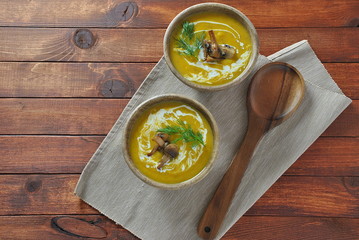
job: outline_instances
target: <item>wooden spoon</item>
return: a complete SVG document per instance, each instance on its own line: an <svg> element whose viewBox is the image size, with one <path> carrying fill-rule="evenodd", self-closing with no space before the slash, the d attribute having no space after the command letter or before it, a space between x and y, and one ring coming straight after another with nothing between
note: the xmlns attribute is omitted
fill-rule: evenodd
<svg viewBox="0 0 359 240"><path fill-rule="evenodd" d="M258 143L268 131L278 125L292 115L299 106L303 98L305 89L303 77L295 68L290 65L285 63L274 62L265 65L254 75L248 90L247 100L248 116L248 125L246 134L239 150L232 162L228 170L224 176L199 223L197 231L200 237L207 239L214 239L227 213L229 207L237 189L246 170L248 164Z"/></svg>

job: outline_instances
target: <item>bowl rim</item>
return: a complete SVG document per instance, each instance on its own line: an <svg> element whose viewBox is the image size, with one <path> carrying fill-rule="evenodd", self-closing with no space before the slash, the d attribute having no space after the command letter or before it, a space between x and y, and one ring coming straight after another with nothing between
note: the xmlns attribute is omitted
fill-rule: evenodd
<svg viewBox="0 0 359 240"><path fill-rule="evenodd" d="M129 118L125 124L122 141L122 150L125 161L131 170L139 179L148 184L155 187L163 189L172 190L176 190L184 188L197 183L207 176L211 170L214 162L217 156L218 151L219 139L219 132L217 124L213 116L205 106L196 100L190 98L179 94L163 94L151 98L143 102L138 106L134 110ZM171 184L158 182L148 177L138 170L131 158L129 151L128 143L129 137L131 133L134 121L145 111L154 105L159 103L163 101L176 101L183 102L189 105L194 108L201 113L206 118L212 129L213 139L213 148L211 157L208 161L206 165L198 174L191 178L185 181L178 183Z"/></svg>
<svg viewBox="0 0 359 240"><path fill-rule="evenodd" d="M198 90L203 91L217 91L225 89L240 83L244 81L254 70L259 54L259 41L258 37L257 32L254 26L247 16L237 9L231 6L225 4L217 3L213 3L205 3L197 4L185 9L181 12L172 20L167 28L164 36L163 45L164 57L167 64L170 69L175 76L184 83L189 86ZM169 45L171 36L173 32L177 27L179 23L183 21L186 18L193 14L203 11L203 10L218 11L218 10L223 11L230 13L238 18L248 31L250 36L252 40L252 53L249 61L246 67L242 73L237 77L229 82L221 85L213 86L201 85L193 82L187 79L180 74L174 66L171 61L170 56Z"/></svg>

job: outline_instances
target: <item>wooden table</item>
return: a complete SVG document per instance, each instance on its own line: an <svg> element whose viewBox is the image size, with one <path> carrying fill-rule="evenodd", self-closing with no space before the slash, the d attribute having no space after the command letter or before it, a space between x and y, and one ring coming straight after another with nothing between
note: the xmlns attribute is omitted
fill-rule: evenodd
<svg viewBox="0 0 359 240"><path fill-rule="evenodd" d="M143 80L162 55L162 40L165 29L173 17L182 10L192 5L195 1L179 0L166 1L138 0L131 2L92 0L1 0L0 5L0 184L0 239L78 239L82 237L114 239L137 239L133 235L108 219L73 195L73 190L82 170ZM268 55L302 39L308 39L320 59L343 91L353 102L343 113L305 153L235 225L223 239L359 239L359 107L359 0L314 0L270 1L266 0L246 1L222 1L238 8L250 18L258 30L262 54Z"/></svg>

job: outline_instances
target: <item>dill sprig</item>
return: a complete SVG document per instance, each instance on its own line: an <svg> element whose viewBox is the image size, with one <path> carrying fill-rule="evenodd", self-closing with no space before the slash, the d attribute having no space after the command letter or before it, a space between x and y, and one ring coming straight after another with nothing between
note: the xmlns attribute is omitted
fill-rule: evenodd
<svg viewBox="0 0 359 240"><path fill-rule="evenodd" d="M202 48L204 37L205 39L205 32L200 32L202 33L199 33L195 40L195 47L198 49Z"/></svg>
<svg viewBox="0 0 359 240"><path fill-rule="evenodd" d="M194 23L188 22L187 21L182 24L182 30L180 35L178 39L174 39L177 41L177 46L179 49L180 54L197 57L195 56L198 55L198 52L202 46L202 43L204 39L205 35L204 31L200 34L195 34L194 29Z"/></svg>
<svg viewBox="0 0 359 240"><path fill-rule="evenodd" d="M182 32L181 32L183 37L188 38L189 40L193 40L192 39L194 35L194 23L192 23L185 21L182 25Z"/></svg>
<svg viewBox="0 0 359 240"><path fill-rule="evenodd" d="M187 143L190 142L192 143L192 147L194 147L200 144L205 145L203 139L203 135L199 132L194 132L190 124L187 124L180 120L177 121L179 125L169 126L168 125L164 128L158 129L157 132L161 132L165 133L169 135L179 135L179 137L172 141L170 142L175 143L179 141L182 140Z"/></svg>
<svg viewBox="0 0 359 240"><path fill-rule="evenodd" d="M197 49L196 47L189 44L188 41L185 40L181 38L180 39L176 39L177 43L177 47L182 49L178 51L180 52L180 53L185 55L194 56Z"/></svg>

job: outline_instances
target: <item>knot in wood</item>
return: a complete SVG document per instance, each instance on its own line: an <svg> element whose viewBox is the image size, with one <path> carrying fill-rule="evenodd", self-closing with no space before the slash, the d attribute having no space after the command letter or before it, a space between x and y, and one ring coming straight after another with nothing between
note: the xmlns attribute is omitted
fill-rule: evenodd
<svg viewBox="0 0 359 240"><path fill-rule="evenodd" d="M118 4L111 9L108 14L111 25L116 25L122 22L126 22L130 20L137 14L138 10L136 3L132 2L123 2L119 4Z"/></svg>
<svg viewBox="0 0 359 240"><path fill-rule="evenodd" d="M31 180L33 181L28 181L25 186L26 190L31 193L38 191L41 187L42 185L42 181L40 180Z"/></svg>
<svg viewBox="0 0 359 240"><path fill-rule="evenodd" d="M91 47L95 44L95 38L93 34L90 30L86 29L78 29L75 33L73 39L74 42L76 46L82 49L87 49Z"/></svg>
<svg viewBox="0 0 359 240"><path fill-rule="evenodd" d="M108 235L105 229L94 224L101 222L100 220L90 221L86 221L85 219L73 217L62 216L58 216L51 219L51 227L61 233L66 234L66 235L83 239L102 239L106 238L107 240Z"/></svg>
<svg viewBox="0 0 359 240"><path fill-rule="evenodd" d="M112 79L105 82L101 85L101 94L105 97L124 97L130 90L130 88L126 82Z"/></svg>
<svg viewBox="0 0 359 240"><path fill-rule="evenodd" d="M350 27L359 27L359 18L355 17L357 18L354 18L347 22L349 23L345 24Z"/></svg>
<svg viewBox="0 0 359 240"><path fill-rule="evenodd" d="M355 177L344 177L343 179L344 187L346 188L347 192L354 196L358 198L359 196L359 178Z"/></svg>

